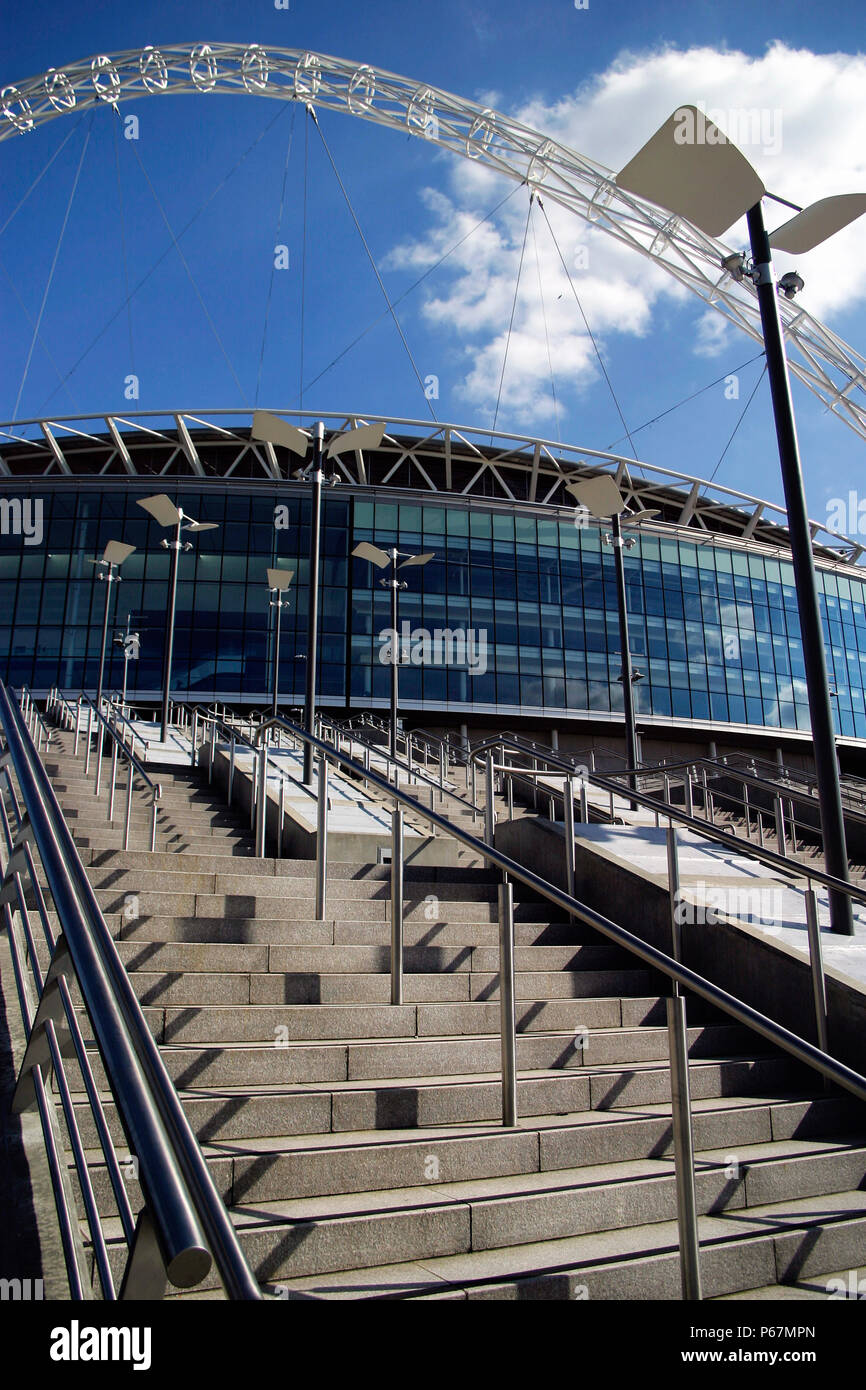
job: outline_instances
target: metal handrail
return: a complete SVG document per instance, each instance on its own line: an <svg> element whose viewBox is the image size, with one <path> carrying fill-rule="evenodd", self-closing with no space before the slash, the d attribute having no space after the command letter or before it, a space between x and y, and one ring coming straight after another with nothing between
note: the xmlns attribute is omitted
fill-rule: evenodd
<svg viewBox="0 0 866 1390"><path fill-rule="evenodd" d="M720 768L726 768L738 771L737 764L745 762L757 771L758 764L769 769L773 776L769 776L765 779L778 787L788 782L799 783L808 787L817 788L817 778L814 774L802 769L793 768L789 765L776 763L756 755L734 753L712 761ZM866 807L866 780L858 778L848 773L840 777L840 788L843 798L855 799ZM865 814L844 806L845 813ZM811 796L811 800L814 805L815 797Z"/></svg>
<svg viewBox="0 0 866 1390"><path fill-rule="evenodd" d="M166 1281L185 1289L201 1282L215 1260L227 1293L233 1298L262 1299L261 1291L253 1278L231 1222L147 1024L23 716L0 681L0 719L27 818L27 831L34 838L63 933L53 943L52 965L35 1014L28 1018L29 1036L16 1097L21 1109L36 1102L43 1122L74 1298L86 1296L71 1237L76 1223L62 1192L61 1154L49 1139L50 1117L45 1086L43 1032L48 1043L65 1114L72 1114L71 1136L77 1165L83 1155L56 1037L49 991L56 985L66 1006L69 1001L64 977L71 965L89 1018L130 1151L137 1159L145 1206L131 1234L129 1207L120 1202L121 1221L131 1246L120 1297L160 1297ZM14 879L20 894L20 832L7 862L4 888ZM114 1296L102 1239L94 1237L94 1250L108 1298ZM85 1049L76 1049L91 1102L96 1094ZM91 1218L96 1211L85 1170L85 1204ZM19 958L16 979L22 999L26 996ZM97 1127L104 1142L107 1131L97 1112ZM74 1042L81 1041L77 1031L66 1011ZM33 1097L25 1094L32 1081Z"/></svg>
<svg viewBox="0 0 866 1390"><path fill-rule="evenodd" d="M445 785L427 772L425 768L421 768L407 759L391 755L388 749L378 745L369 744L361 737L357 736L357 731L347 731L328 719L321 722L339 732L341 737L347 737L361 743L373 753L411 778L422 781L440 794L440 802L445 795L458 802L464 808L472 812L475 817L481 813L481 809L476 803Z"/></svg>
<svg viewBox="0 0 866 1390"><path fill-rule="evenodd" d="M785 800L795 801L812 808L816 807L816 798L806 793L787 786L775 779L762 777L758 774L742 770L721 760L700 757L671 763L660 764L651 769L643 769L645 773L661 777L692 768L704 768L716 776L727 776L746 785L769 791L777 795L784 795ZM849 807L842 807L846 816L866 822L866 814ZM628 774L616 772L608 775L620 777Z"/></svg>
<svg viewBox="0 0 866 1390"><path fill-rule="evenodd" d="M587 781L605 791L638 803L648 809L678 823L727 848L783 871L785 875L817 882L830 889L845 893L858 902L866 904L866 891L813 866L796 863L789 858L765 847L757 847L752 842L726 832L679 809L630 788L626 791L619 783L604 775L585 770L583 775ZM473 750L474 757L492 747L510 745L517 751L524 752L516 736L502 734L488 739ZM546 762L571 775L575 774L574 767L554 753L542 755ZM552 796L561 795L560 789L549 789ZM515 768L516 772L526 773L529 769Z"/></svg>
<svg viewBox="0 0 866 1390"><path fill-rule="evenodd" d="M365 774L364 766L280 715L263 722L259 734L278 724L312 747L326 761L335 762L359 775L367 775L388 799L416 813L514 879L518 880L584 924L598 931L679 985L719 1008L802 1062L862 1100L866 1100L866 1078L676 960L588 906L522 864L420 802L371 769Z"/></svg>
<svg viewBox="0 0 866 1390"><path fill-rule="evenodd" d="M118 731L104 714L98 710L89 696L84 693L82 697L88 707L88 732L85 776L88 772L90 741L94 718L98 735L94 794L98 799L101 789L103 734L108 733L112 752L111 771L107 815L108 822L113 821L118 757L122 756L129 765L127 780L123 841L123 850L128 851L131 831L133 783L136 775L141 779L150 793L151 806L150 851L155 850L158 804L162 796L162 784L153 780L136 754L125 742ZM75 710L58 690L54 697L69 714ZM77 718L77 714L72 713L72 717Z"/></svg>

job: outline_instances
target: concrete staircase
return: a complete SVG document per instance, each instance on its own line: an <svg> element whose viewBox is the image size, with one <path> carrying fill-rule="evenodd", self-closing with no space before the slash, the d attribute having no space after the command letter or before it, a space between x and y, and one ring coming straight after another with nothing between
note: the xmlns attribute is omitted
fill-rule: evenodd
<svg viewBox="0 0 866 1390"><path fill-rule="evenodd" d="M251 835L200 774L176 769L164 775L156 852L120 849L121 824L109 824L71 753L72 737L60 731L45 759L104 914L257 1277L274 1297L299 1298L678 1299L679 1272L662 981L622 951L515 888L519 1128L507 1131L500 1124L496 876L485 868L428 865L406 870L406 1004L388 1005L389 869L382 864L332 863L326 921L315 921L312 862L250 858ZM705 1297L804 1295L862 1262L866 1237L866 1131L861 1110L743 1030L691 1000L689 1019ZM119 1223L89 1113L81 1100L82 1127L119 1270L122 1264ZM149 801L136 791L132 846L149 844ZM217 1282L186 1297L222 1297ZM135 1210L142 1200L130 1163L130 1194ZM108 1120L123 1143L112 1103Z"/></svg>

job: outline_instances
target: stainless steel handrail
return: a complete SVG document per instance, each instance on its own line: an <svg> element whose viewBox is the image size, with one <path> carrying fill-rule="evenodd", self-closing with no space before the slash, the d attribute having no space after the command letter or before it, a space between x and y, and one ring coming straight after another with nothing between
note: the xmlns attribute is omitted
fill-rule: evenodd
<svg viewBox="0 0 866 1390"><path fill-rule="evenodd" d="M159 1297L166 1280L178 1287L192 1287L206 1277L214 1257L227 1292L232 1298L260 1299L262 1295L250 1271L235 1232L148 1027L21 712L0 681L0 720L26 813L62 929L62 940L55 940L51 968L37 1011L29 1020L29 1037L19 1084L20 1109L34 1101L20 1093L23 1084L31 1081L46 1133L49 1158L55 1169L64 1161L48 1138L48 1103L45 1089L43 1032L48 1042L52 1065L62 1067L60 1048L53 1046L56 1013L47 996L55 981L66 1006L64 975L73 967L130 1150L136 1157L146 1205L134 1229L121 1297ZM15 879L20 892L19 840L13 845L3 886ZM86 1294L71 1248L70 1283L77 1298ZM56 1072L65 1114L71 1114L71 1097L61 1070ZM77 1163L83 1157L73 1113L72 1142ZM95 1257L105 1278L104 1244L94 1241ZM67 1208L60 1225L68 1234L75 1223ZM121 1221L129 1238L129 1215L121 1203ZM60 1200L62 1173L55 1171L55 1192ZM94 1092L88 1066L84 1071L85 1089ZM96 1211L90 1195L84 1197L89 1216ZM86 1051L77 1049L79 1061L87 1061Z"/></svg>
<svg viewBox="0 0 866 1390"><path fill-rule="evenodd" d="M866 890L841 880L814 866L801 864L771 850L719 829L710 823L630 788L626 791L618 782L603 774L585 771L585 779L602 790L636 802L652 812L656 812L739 854L750 856L791 876L815 881L831 889L846 893L856 901L866 904ZM511 745L516 751L525 752L516 736L505 734L492 737L473 749L473 756L477 758L481 752L500 745ZM574 767L554 753L538 755L558 770L575 775ZM550 789L550 795L562 795L557 789ZM526 773L529 769L515 768L516 772Z"/></svg>
<svg viewBox="0 0 866 1390"><path fill-rule="evenodd" d="M113 822L118 756L122 756L129 765L123 838L123 851L129 850L132 813L132 797L135 775L139 777L149 791L151 802L150 851L155 850L158 804L163 794L161 784L153 780L132 748L127 745L109 719L97 709L90 697L85 694L83 698L88 708L88 753L94 718L98 729L97 750L97 768L94 793L99 798L101 787L103 734L108 733L111 743L112 757L107 816L109 822ZM55 698L61 701L69 713L71 706L58 690Z"/></svg>
<svg viewBox="0 0 866 1390"><path fill-rule="evenodd" d="M738 999L549 882L524 865L427 807L371 769L367 775L389 799L415 812L513 878L521 882L588 926L600 932L670 978L674 982L723 1010L831 1081L848 1090L860 1100L866 1100L866 1078ZM364 766L279 715L264 722L259 733L279 724L310 745L325 759L336 762L358 774L365 774Z"/></svg>

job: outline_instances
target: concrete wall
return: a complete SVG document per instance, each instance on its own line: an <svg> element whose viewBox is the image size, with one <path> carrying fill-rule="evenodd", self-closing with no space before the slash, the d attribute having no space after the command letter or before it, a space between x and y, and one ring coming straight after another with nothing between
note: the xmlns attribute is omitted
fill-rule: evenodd
<svg viewBox="0 0 866 1390"><path fill-rule="evenodd" d="M746 924L726 921L682 927L683 964L812 1043L817 1043L810 968L781 943L771 941ZM639 869L626 866L578 840L576 846L576 895L579 900L669 955L671 948L671 924L668 891ZM565 887L565 851L563 829L544 820L525 817L513 822L501 822L496 829L496 846L561 887ZM827 986L830 1051L840 1060L866 1074L866 991L828 973Z"/></svg>

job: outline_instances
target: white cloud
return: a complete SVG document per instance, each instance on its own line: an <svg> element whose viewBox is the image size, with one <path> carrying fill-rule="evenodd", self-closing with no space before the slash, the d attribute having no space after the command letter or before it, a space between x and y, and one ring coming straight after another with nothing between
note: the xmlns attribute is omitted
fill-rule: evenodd
<svg viewBox="0 0 866 1390"><path fill-rule="evenodd" d="M553 103L534 97L513 115L520 121L617 170L679 104L692 103L701 106L737 139L771 191L803 204L834 193L866 189L866 55L816 54L775 43L761 56L703 48L622 55L607 71ZM630 338L653 339L662 307L673 302L694 306L694 333L681 350L711 357L734 346L738 335L664 271L549 201L545 210L614 383L627 403L627 382L617 382L617 345ZM526 190L521 190L430 279L422 309L429 324L451 330L461 377L459 392L477 411L493 415L527 212ZM527 244L504 385L500 422L551 420L551 384L536 261L537 248L558 397L599 382L598 363L541 210L534 208ZM393 248L389 266L420 270L428 267L508 191L500 177L476 163L456 160L444 188L425 196L429 225L422 235ZM821 318L866 297L866 231L860 222L803 258L777 255L779 274L796 265L807 282L800 303ZM793 214L766 202L767 225L776 226ZM733 246L746 246L745 220L722 238Z"/></svg>

